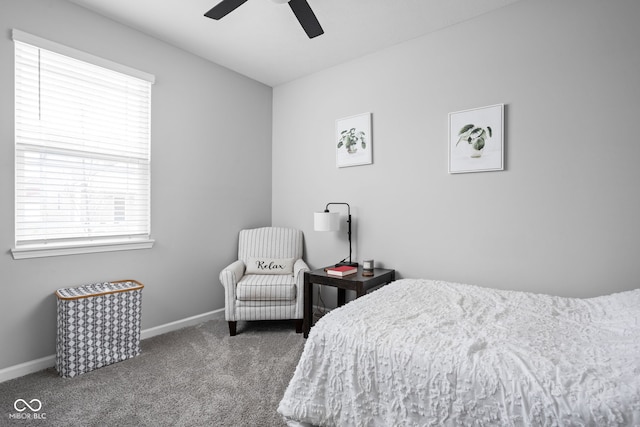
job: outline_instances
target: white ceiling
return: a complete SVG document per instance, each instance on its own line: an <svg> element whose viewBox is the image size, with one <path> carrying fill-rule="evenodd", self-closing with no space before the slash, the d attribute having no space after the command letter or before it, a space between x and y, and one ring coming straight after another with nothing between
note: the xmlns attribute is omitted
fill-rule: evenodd
<svg viewBox="0 0 640 427"><path fill-rule="evenodd" d="M204 13L217 4L220 0L68 0L192 53L271 86L275 86L376 51L473 18L519 0L308 0L325 32L312 40L307 37L288 5L275 3L271 0L250 0L219 21L204 17Z"/></svg>

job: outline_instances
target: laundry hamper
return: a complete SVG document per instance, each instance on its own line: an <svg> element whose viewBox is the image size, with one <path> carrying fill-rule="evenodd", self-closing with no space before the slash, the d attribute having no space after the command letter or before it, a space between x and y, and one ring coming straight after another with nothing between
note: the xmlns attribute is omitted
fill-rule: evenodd
<svg viewBox="0 0 640 427"><path fill-rule="evenodd" d="M134 280L122 280L122 281L98 283L72 288L58 289L55 293L57 297L57 329L56 352L56 368L60 376L68 378L117 362L136 356L140 353L140 336L142 284Z"/></svg>

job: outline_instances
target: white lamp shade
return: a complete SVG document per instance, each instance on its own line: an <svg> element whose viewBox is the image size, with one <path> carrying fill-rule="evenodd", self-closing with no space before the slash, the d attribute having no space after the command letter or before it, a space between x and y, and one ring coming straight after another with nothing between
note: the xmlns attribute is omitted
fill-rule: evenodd
<svg viewBox="0 0 640 427"><path fill-rule="evenodd" d="M314 231L339 231L339 213L329 212L314 212Z"/></svg>

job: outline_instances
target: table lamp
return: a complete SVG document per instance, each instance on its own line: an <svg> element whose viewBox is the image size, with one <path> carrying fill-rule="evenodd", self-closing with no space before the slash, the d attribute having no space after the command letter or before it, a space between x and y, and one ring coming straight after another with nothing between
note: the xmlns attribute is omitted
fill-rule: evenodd
<svg viewBox="0 0 640 427"><path fill-rule="evenodd" d="M346 257L335 265L338 266L358 266L358 262L352 262L351 256L352 254L351 231L351 220L350 207L348 203L336 202L331 202L326 205L324 212L314 212L314 231L339 231L339 214L336 212L329 212L329 205L346 205L348 209L348 215L347 219L348 229L349 251L348 262Z"/></svg>

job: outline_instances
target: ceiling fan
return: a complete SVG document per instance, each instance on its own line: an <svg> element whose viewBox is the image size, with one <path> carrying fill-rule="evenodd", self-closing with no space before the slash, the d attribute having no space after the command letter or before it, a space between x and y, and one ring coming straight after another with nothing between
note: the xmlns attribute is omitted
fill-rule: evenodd
<svg viewBox="0 0 640 427"><path fill-rule="evenodd" d="M299 22L307 34L309 38L313 38L324 33L314 13L306 0L271 0L277 3L288 3ZM223 0L207 12L205 16L213 19L218 20L225 16L247 1L248 0Z"/></svg>

